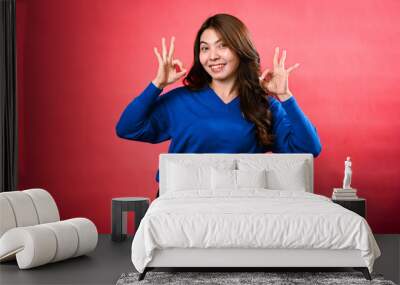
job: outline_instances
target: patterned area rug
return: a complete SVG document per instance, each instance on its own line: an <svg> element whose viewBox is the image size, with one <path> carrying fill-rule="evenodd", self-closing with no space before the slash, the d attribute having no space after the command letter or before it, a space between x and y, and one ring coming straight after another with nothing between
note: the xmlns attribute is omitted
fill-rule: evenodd
<svg viewBox="0 0 400 285"><path fill-rule="evenodd" d="M360 284L396 285L394 282L384 279L382 275L371 274L372 281L366 280L361 272L161 272L149 271L142 281L138 281L139 273L123 273L116 284L121 285L146 284L155 284L159 285L168 284L174 285L195 284L211 284L236 285L259 284L276 285L321 284L335 285Z"/></svg>

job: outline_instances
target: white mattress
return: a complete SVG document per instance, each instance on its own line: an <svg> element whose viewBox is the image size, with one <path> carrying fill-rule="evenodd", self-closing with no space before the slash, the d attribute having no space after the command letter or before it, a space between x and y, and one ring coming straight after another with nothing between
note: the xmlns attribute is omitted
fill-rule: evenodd
<svg viewBox="0 0 400 285"><path fill-rule="evenodd" d="M247 190L221 192L219 197L194 191L174 192L166 193L153 202L142 221L137 231L132 244L132 261L137 271L142 272L152 259L156 249L180 248L197 248L201 249L214 248L281 249L308 249L359 250L366 265L372 273L373 262L380 254L378 246L366 221L360 216L332 202L328 198L311 193L294 191L283 191L260 189L247 189Z"/></svg>

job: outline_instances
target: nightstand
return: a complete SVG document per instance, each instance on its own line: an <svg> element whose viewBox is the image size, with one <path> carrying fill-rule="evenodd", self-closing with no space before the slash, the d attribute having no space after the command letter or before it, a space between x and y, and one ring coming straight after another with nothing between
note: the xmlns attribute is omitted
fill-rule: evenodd
<svg viewBox="0 0 400 285"><path fill-rule="evenodd" d="M135 226L136 231L149 206L150 202L150 198L138 197L123 197L119 198L113 198L111 203L112 209L112 241L122 241L126 239L127 235L127 211L134 211L135 215Z"/></svg>
<svg viewBox="0 0 400 285"><path fill-rule="evenodd" d="M358 199L350 200L342 200L332 199L333 202L338 204L345 208L350 210L356 213L364 218L366 218L366 200L363 198L356 198Z"/></svg>

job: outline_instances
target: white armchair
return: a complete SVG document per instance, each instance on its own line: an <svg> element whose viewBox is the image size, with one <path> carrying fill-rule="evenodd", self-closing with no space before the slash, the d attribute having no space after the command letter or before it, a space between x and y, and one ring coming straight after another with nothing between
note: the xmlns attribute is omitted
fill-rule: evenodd
<svg viewBox="0 0 400 285"><path fill-rule="evenodd" d="M61 221L56 203L50 194L46 191L42 189L28 189L30 190L5 192L0 193L0 262L16 259L20 269L26 269L83 255L95 249L98 239L98 234L97 229L93 222L85 218L75 218Z"/></svg>

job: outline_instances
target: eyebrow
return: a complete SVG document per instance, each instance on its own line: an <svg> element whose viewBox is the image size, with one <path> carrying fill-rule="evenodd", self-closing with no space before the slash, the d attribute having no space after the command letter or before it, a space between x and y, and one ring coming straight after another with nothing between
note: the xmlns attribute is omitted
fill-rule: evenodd
<svg viewBox="0 0 400 285"><path fill-rule="evenodd" d="M218 40L213 43L216 43L223 41L221 40L223 39L218 39ZM208 43L204 41L200 41L200 44L205 43L203 44L208 44Z"/></svg>

